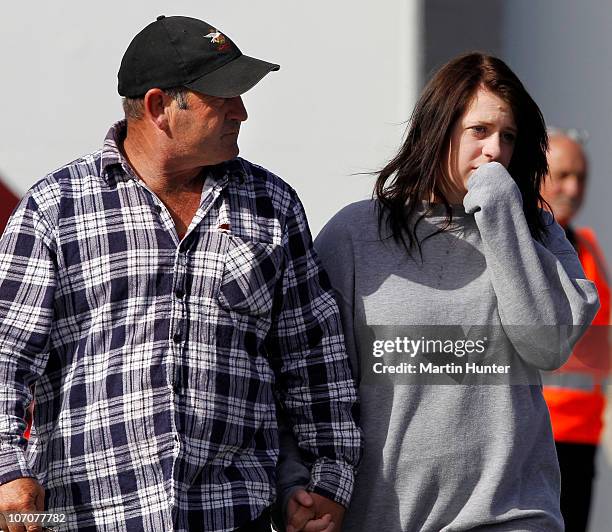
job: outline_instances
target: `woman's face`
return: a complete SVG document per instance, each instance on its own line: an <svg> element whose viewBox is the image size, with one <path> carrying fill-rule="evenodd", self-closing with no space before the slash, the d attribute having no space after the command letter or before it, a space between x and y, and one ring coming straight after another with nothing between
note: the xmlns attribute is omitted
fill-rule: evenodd
<svg viewBox="0 0 612 532"><path fill-rule="evenodd" d="M470 176L480 165L490 162L499 162L507 168L510 163L514 149L517 134L517 130L512 111L508 103L487 89L480 87L465 112L457 121L453 127L447 151L447 161L446 176L443 183L443 189L448 200L452 203L461 203L467 191L467 181Z"/></svg>

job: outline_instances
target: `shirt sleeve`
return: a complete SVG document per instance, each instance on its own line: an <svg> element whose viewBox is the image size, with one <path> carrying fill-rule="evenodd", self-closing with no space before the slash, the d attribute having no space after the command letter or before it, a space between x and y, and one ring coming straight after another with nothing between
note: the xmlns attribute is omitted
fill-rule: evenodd
<svg viewBox="0 0 612 532"><path fill-rule="evenodd" d="M267 346L276 375L280 406L297 442L298 453L281 451L281 455L295 462L296 468L300 469L297 456L310 466L310 479L307 489L347 506L352 494L355 472L361 457L363 443L361 433L356 423L357 409L357 394L346 351L338 309L328 279L315 253L302 205L294 193L291 209L287 219L283 242L286 253L286 264L278 306L267 340ZM284 488L292 489L286 482Z"/></svg>
<svg viewBox="0 0 612 532"><path fill-rule="evenodd" d="M500 163L490 163L482 166L470 177L464 203L465 211L473 214L481 237L487 267L498 302L498 311L504 331L521 357L530 365L543 370L557 369L566 361L573 347L589 326L599 307L597 291L593 282L586 279L575 250L566 238L563 229L553 221L549 213L542 212L547 228L547 235L542 244L532 237L524 215L520 190L505 168Z"/></svg>
<svg viewBox="0 0 612 532"><path fill-rule="evenodd" d="M0 484L22 477L36 477L26 461L25 450L27 442L24 436L26 425L26 410L32 400L32 387L44 371L48 358L48 341L53 315L53 305L55 286L55 254L53 250L53 233L42 217L40 210L33 197L29 195L24 198L13 214L0 240L0 384L0 467Z"/></svg>

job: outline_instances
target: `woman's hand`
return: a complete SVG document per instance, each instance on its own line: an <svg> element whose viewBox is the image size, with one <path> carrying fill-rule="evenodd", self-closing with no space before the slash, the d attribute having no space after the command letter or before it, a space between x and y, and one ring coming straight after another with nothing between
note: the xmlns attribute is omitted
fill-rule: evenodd
<svg viewBox="0 0 612 532"><path fill-rule="evenodd" d="M516 183L502 164L495 162L490 162L481 166L471 174L467 184L468 192L465 196L463 202L464 207L467 213L471 214L480 210L486 206L501 202L508 202L512 198L516 198L522 207L522 199L520 191Z"/></svg>

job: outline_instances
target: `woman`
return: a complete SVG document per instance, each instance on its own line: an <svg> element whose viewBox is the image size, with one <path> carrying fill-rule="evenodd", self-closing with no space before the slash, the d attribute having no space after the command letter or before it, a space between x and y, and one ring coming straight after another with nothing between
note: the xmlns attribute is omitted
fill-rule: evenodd
<svg viewBox="0 0 612 532"><path fill-rule="evenodd" d="M595 286L585 279L580 264L562 229L541 210L540 186L546 171L547 134L541 113L516 76L501 60L475 52L452 60L434 75L416 105L402 149L377 177L374 200L352 204L340 211L325 227L316 241L316 248L338 294L347 344L361 386L361 422L365 437L365 452L350 507L345 514L344 530L352 531L562 531L563 524L559 509L560 480L548 414L539 385L539 370L557 368L598 309ZM448 326L487 326L504 336L504 349L498 358L509 364L507 374L479 385L464 385L458 376L440 377L450 385L432 385L431 366L417 364L435 359L436 355L397 358L401 345L395 347L396 362L413 361L418 373L405 381L372 370L372 341L382 329L388 341L405 326L437 326L441 336ZM576 325L566 346L550 346L559 325ZM520 385L511 385L513 374L519 376Z"/></svg>

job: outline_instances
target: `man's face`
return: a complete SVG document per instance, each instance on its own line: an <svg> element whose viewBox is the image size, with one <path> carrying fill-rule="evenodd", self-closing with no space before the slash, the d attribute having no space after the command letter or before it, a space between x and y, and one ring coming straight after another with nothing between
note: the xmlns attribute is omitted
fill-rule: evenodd
<svg viewBox="0 0 612 532"><path fill-rule="evenodd" d="M204 95L190 90L187 94L188 109L179 109L177 105L172 115L171 124L171 129L175 142L175 153L179 154L183 161L190 161L195 166L204 166L217 164L235 158L239 152L237 141L241 123L246 120L248 116L240 96L232 98L221 98Z"/></svg>
<svg viewBox="0 0 612 532"><path fill-rule="evenodd" d="M573 140L565 136L555 135L550 138L550 144L548 154L549 173L546 177L541 191L542 196L550 205L557 221L561 226L566 226L576 214L582 204L587 176L587 161L581 146Z"/></svg>

